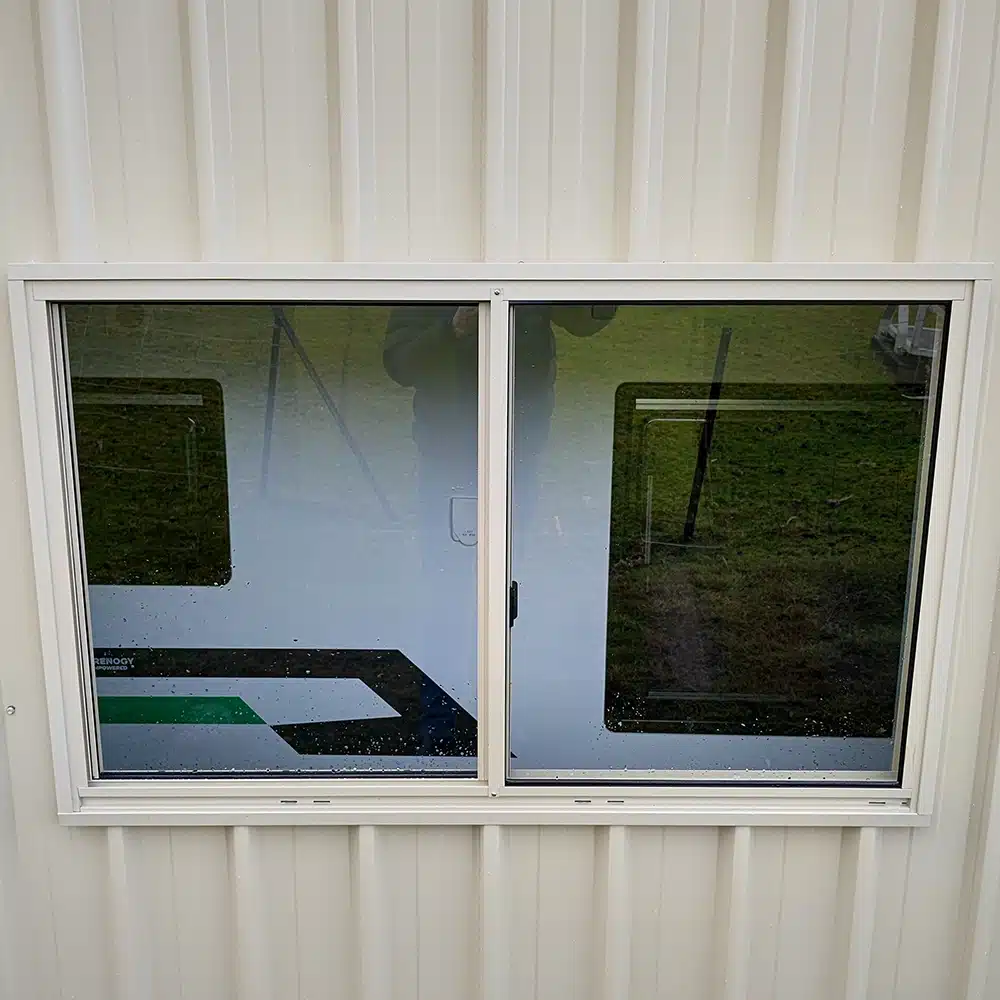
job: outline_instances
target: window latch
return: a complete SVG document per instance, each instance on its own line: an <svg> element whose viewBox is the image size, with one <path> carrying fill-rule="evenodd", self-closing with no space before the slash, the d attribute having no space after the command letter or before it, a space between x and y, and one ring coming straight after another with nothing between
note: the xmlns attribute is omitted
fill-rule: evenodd
<svg viewBox="0 0 1000 1000"><path fill-rule="evenodd" d="M515 621L518 615L518 584L516 580L512 580L510 585L509 596L509 626L513 627Z"/></svg>

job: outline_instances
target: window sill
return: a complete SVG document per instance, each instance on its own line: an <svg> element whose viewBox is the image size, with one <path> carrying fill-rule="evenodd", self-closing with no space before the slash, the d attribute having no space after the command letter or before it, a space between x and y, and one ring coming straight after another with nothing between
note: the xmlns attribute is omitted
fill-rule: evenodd
<svg viewBox="0 0 1000 1000"><path fill-rule="evenodd" d="M96 784L80 789L80 809L60 814L61 824L74 826L249 825L474 825L837 826L908 827L928 825L931 816L918 813L909 794L900 789L677 787L614 790L606 788L502 788L493 796L481 782L456 783L447 789L424 782L408 791L381 782L348 788L288 783L242 785L238 782L209 782L199 779L188 782L121 782Z"/></svg>

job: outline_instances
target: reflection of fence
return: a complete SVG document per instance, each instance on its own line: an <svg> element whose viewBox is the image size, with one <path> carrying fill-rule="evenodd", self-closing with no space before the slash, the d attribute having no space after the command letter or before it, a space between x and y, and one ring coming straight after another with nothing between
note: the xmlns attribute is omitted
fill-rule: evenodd
<svg viewBox="0 0 1000 1000"><path fill-rule="evenodd" d="M913 315L913 323L910 322L910 307L906 304L896 305L890 304L884 312L878 326L877 337L887 346L891 345L893 352L901 355L905 354L923 358L933 357L938 332L944 324L945 311L943 306L923 304L917 306Z"/></svg>
<svg viewBox="0 0 1000 1000"><path fill-rule="evenodd" d="M884 311L872 340L872 347L897 378L918 383L924 381L945 323L945 308L939 305L920 304L914 308L907 304L889 304Z"/></svg>

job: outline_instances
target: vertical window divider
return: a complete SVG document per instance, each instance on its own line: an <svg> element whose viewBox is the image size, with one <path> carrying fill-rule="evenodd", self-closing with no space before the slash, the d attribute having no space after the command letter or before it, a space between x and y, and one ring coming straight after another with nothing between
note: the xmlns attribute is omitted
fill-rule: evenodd
<svg viewBox="0 0 1000 1000"><path fill-rule="evenodd" d="M478 536L481 540L478 564L479 586L479 768L491 795L498 795L506 780L508 749L508 696L509 484L509 412L511 340L509 328L510 308L502 288L494 287L489 303L480 306L480 374L479 521Z"/></svg>

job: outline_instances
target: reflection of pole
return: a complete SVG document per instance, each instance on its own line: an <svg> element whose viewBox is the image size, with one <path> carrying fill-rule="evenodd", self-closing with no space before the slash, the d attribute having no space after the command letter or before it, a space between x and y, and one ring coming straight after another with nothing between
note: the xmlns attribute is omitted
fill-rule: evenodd
<svg viewBox="0 0 1000 1000"><path fill-rule="evenodd" d="M399 520L378 484L364 455L343 419L336 404L280 306L273 306L272 310L275 324L275 336L272 340L271 380L276 388L277 370L277 346L280 341L280 330L284 332L307 372L328 411L332 416L386 515L393 521ZM271 424L265 426L265 460L269 462L270 434L273 423L273 393L270 394L268 408Z"/></svg>
<svg viewBox="0 0 1000 1000"><path fill-rule="evenodd" d="M272 338L269 374L268 391L266 403L264 437L264 446L262 458L261 483L261 492L266 494L270 461L275 405L280 360L281 326L275 319Z"/></svg>
<svg viewBox="0 0 1000 1000"><path fill-rule="evenodd" d="M645 521L644 548L644 561L647 566L651 563L652 531L652 513L653 487L654 479L650 474L647 478L646 508Z"/></svg>
<svg viewBox="0 0 1000 1000"><path fill-rule="evenodd" d="M717 409L732 332L732 328L724 327L722 332L717 352L714 372L700 440L697 461L689 501L683 535L683 539L686 543L693 538L700 499L710 453Z"/></svg>

